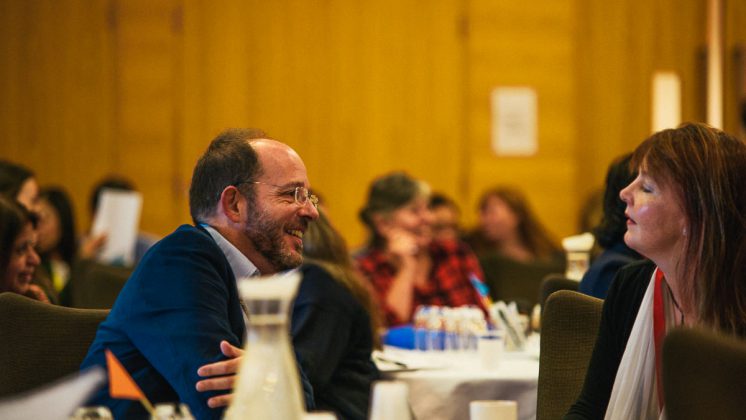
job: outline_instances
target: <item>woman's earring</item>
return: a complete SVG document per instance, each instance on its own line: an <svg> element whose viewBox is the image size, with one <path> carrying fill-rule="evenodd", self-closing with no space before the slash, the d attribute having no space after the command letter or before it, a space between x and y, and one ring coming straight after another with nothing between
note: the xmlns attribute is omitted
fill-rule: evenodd
<svg viewBox="0 0 746 420"><path fill-rule="evenodd" d="M687 235L687 231L686 226L684 229L683 227L682 233L685 238Z"/></svg>

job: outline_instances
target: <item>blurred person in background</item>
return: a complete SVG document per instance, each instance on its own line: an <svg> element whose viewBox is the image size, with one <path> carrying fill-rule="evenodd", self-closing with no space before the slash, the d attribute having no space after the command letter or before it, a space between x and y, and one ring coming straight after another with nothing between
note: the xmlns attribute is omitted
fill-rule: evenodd
<svg viewBox="0 0 746 420"><path fill-rule="evenodd" d="M512 187L495 187L484 192L479 202L479 225L466 236L466 241L478 256L493 299L498 300L516 300L522 313L531 310L531 301L525 301L525 296L505 296L503 290L505 282L527 281L527 284L535 284L536 290L526 291L533 301L538 294L538 287L541 281L547 274L564 272L565 262L564 254L538 219L530 207L528 201L522 192Z"/></svg>
<svg viewBox="0 0 746 420"><path fill-rule="evenodd" d="M29 211L35 213L39 213L39 186L33 171L26 167L15 163L4 160L0 160L0 194L23 205ZM39 287L50 301L55 304L59 303L59 297L50 277L47 276L45 271L39 270L34 270L33 284ZM38 219L38 214L34 214L34 218Z"/></svg>
<svg viewBox="0 0 746 420"><path fill-rule="evenodd" d="M44 291L38 285L31 283L35 272L40 263L40 258L35 249L37 242L36 224L37 220L36 216L15 200L0 195L0 292L14 292L49 304L49 299Z"/></svg>
<svg viewBox="0 0 746 420"><path fill-rule="evenodd" d="M562 252L533 212L524 194L517 189L509 187L496 187L484 192L479 202L479 225L467 237L467 241L478 255L489 254L496 254L516 261L527 262L535 260L561 257Z"/></svg>
<svg viewBox="0 0 746 420"><path fill-rule="evenodd" d="M578 218L578 224L579 232L590 232L601 223L603 217L604 207L604 188L598 188L589 193L581 206Z"/></svg>
<svg viewBox="0 0 746 420"><path fill-rule="evenodd" d="M482 271L476 258L467 245L460 241L448 241L434 240L432 230L433 217L428 207L430 190L427 184L402 172L393 172L374 180L370 187L366 203L359 216L370 232L370 238L366 248L356 256L356 263L359 270L372 285L377 295L388 325L393 326L411 322L414 311L418 305L438 305L443 306L482 305L480 298L470 281L470 275L483 280Z"/></svg>
<svg viewBox="0 0 746 420"><path fill-rule="evenodd" d="M632 154L627 154L617 158L609 167L606 178L606 187L603 199L603 216L600 224L592 230L598 244L603 248L603 252L595 258L580 282L579 291L585 294L604 299L608 292L609 287L617 271L622 267L641 258L639 254L624 243L624 236L627 230L625 213L626 205L619 195L620 191L632 182L637 176L637 170L630 166Z"/></svg>
<svg viewBox="0 0 746 420"><path fill-rule="evenodd" d="M39 220L38 227L39 237L38 250L42 260L40 270L44 270L52 282L55 289L60 295L60 303L69 304L67 287L69 283L71 271L78 254L76 231L73 208L69 195L60 187L43 187L39 195Z"/></svg>
<svg viewBox="0 0 746 420"><path fill-rule="evenodd" d="M459 222L460 216L460 211L456 203L449 197L441 193L433 193L430 197L428 206L433 216L433 222L432 227L433 233L433 237L438 240L459 240L462 234Z"/></svg>
<svg viewBox="0 0 746 420"><path fill-rule="evenodd" d="M0 160L0 194L10 198L16 200L23 205L30 211L36 211L38 203L39 187L33 171L26 167L6 160Z"/></svg>
<svg viewBox="0 0 746 420"><path fill-rule="evenodd" d="M105 190L126 191L137 191L133 182L125 177L118 175L109 175L98 182L93 188L90 198L90 204L91 218L92 222L96 215L102 195ZM152 234L140 231L137 235L135 242L134 257L134 261L133 265L136 266L149 248L157 242L159 238ZM105 244L106 238L105 234L95 236L90 233L83 241L81 248L81 254L91 257L95 256Z"/></svg>
<svg viewBox="0 0 746 420"><path fill-rule="evenodd" d="M570 419L665 419L665 404L659 366L661 362L659 350L667 331L677 327L703 328L738 337L746 337L746 170L746 144L717 129L695 123L657 132L643 142L633 153L632 165L639 173L633 182L621 191L620 196L626 205L627 230L623 238L627 245L649 259L627 265L618 272L605 299L597 339L580 396L565 418Z"/></svg>
<svg viewBox="0 0 746 420"><path fill-rule="evenodd" d="M371 384L379 378L379 373L371 358L373 347L380 347L378 335L380 319L369 287L354 269L345 241L330 223L324 212L319 210L319 219L310 224L303 238L304 263L301 269L303 277L293 308L291 328L293 343L298 359L312 386L317 409L334 411L340 419L367 419Z"/></svg>

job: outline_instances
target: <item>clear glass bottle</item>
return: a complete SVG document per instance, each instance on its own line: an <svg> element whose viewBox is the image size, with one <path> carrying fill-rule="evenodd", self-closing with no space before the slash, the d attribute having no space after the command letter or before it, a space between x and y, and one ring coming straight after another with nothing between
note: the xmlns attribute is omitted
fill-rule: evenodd
<svg viewBox="0 0 746 420"><path fill-rule="evenodd" d="M229 420L235 420L251 418L273 420L300 420L305 413L297 364L291 347L288 321L290 309L301 279L301 275L298 270L269 277L242 280L239 285L240 294L248 312L248 326L244 352L239 370L233 400L224 417Z"/></svg>

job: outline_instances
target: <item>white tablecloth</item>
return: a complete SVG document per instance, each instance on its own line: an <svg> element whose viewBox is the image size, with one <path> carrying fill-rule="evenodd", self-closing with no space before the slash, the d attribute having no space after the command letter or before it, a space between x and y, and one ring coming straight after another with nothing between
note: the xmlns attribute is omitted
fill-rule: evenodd
<svg viewBox="0 0 746 420"><path fill-rule="evenodd" d="M497 368L493 370L486 370L480 367L478 355L446 354L435 356L409 351L387 349L383 354L399 360L420 361L419 365L427 368L410 371L397 371L383 372L383 378L402 381L408 384L410 404L416 419L425 420L465 420L469 418L469 402L475 400L513 400L518 402L518 417L522 420L534 419L536 415L536 408L539 362L537 352L504 352Z"/></svg>

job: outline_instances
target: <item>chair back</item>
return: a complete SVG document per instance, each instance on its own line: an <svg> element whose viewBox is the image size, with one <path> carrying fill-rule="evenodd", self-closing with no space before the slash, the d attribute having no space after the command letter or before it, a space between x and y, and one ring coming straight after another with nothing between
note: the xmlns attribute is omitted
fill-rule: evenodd
<svg viewBox="0 0 746 420"><path fill-rule="evenodd" d="M76 263L71 276L70 293L70 306L78 308L101 309L107 309L112 307L117 297L133 270L129 268L102 264L93 260L81 260Z"/></svg>
<svg viewBox="0 0 746 420"><path fill-rule="evenodd" d="M539 302L543 308L545 305L547 298L553 293L560 290L566 290L577 291L579 286L579 281L568 279L563 274L553 273L544 277L541 282L539 289Z"/></svg>
<svg viewBox="0 0 746 420"><path fill-rule="evenodd" d="M0 397L30 390L77 371L93 340L98 326L107 316L108 310L92 310L68 308L44 303L10 292L0 293Z"/></svg>
<svg viewBox="0 0 746 420"><path fill-rule="evenodd" d="M558 260L523 262L497 255L483 255L478 259L485 275L485 283L489 286L491 297L495 300L502 300L506 302L515 301L521 313L530 313L534 305L538 303L539 289L542 279L549 274L559 272L564 272L564 260Z"/></svg>
<svg viewBox="0 0 746 420"><path fill-rule="evenodd" d="M684 328L671 331L665 338L663 346L663 380L667 418L673 420L704 419L742 419L746 417L746 341L704 330Z"/></svg>
<svg viewBox="0 0 746 420"><path fill-rule="evenodd" d="M583 385L587 369L596 339L602 311L603 301L574 291L561 290L554 293L547 299L542 318L537 404L537 420L545 420L562 418L579 395Z"/></svg>

